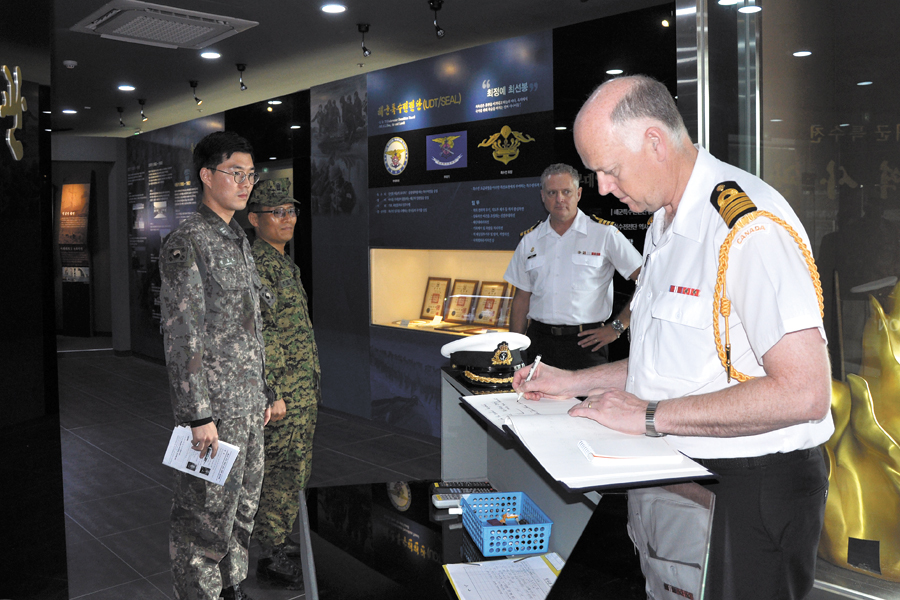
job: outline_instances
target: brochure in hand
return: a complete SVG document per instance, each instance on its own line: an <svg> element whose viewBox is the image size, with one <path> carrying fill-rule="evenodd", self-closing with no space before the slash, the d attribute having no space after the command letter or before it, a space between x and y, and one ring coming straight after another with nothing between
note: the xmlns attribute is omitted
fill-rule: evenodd
<svg viewBox="0 0 900 600"><path fill-rule="evenodd" d="M198 451L192 448L192 432L190 426L176 426L173 431L162 464L219 485L224 484L239 453L239 447L219 439L217 452L214 459L211 455L211 451L206 452L206 456L201 457Z"/></svg>

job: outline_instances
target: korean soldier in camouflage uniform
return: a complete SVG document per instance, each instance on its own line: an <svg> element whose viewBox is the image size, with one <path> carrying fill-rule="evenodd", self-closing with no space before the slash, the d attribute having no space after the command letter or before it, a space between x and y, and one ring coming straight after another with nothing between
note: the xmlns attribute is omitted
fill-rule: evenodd
<svg viewBox="0 0 900 600"><path fill-rule="evenodd" d="M320 366L299 268L285 252L285 245L292 239L296 222L296 203L282 187L282 180L262 181L255 189L247 215L258 236L251 247L263 288L261 300L266 357L267 385L276 392L272 411L272 423L265 431L265 474L258 512L256 516L254 534L261 547L261 556L257 568L257 578L287 589L303 589L302 570L289 556L299 556L301 548L288 537L299 511L299 493L306 488L311 469L313 437L317 414Z"/></svg>
<svg viewBox="0 0 900 600"><path fill-rule="evenodd" d="M199 209L165 238L159 261L162 282L160 295L166 362L176 423L192 426L193 447L202 457L209 448L215 457L219 439L237 445L241 451L223 487L180 472L176 473L170 535L170 547L175 595L180 600L213 600L222 595L227 598L248 598L239 585L247 575L249 543L263 476L263 427L270 417L264 379L264 344L259 306L260 285L247 237L232 215L245 207L256 179L251 148L246 139L229 132L213 132L198 143L194 151L194 165L203 186Z"/></svg>

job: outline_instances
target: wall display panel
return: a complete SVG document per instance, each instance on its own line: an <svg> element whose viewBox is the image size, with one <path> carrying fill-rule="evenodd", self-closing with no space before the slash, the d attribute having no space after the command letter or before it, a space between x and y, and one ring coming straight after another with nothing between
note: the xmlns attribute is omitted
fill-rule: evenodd
<svg viewBox="0 0 900 600"><path fill-rule="evenodd" d="M410 186L369 190L370 218L370 245L380 247L491 250L514 250L521 233L546 216L540 197L539 177L520 179L477 181L434 185L430 187Z"/></svg>
<svg viewBox="0 0 900 600"><path fill-rule="evenodd" d="M348 365L365 373L369 363L368 278L368 252L367 155L365 113L362 108L367 101L366 74L311 88L310 93L311 144L310 151L310 178L312 261L315 294L312 299L313 321L322 369L322 398L325 406L366 418L371 418L369 382L363 377L346 377Z"/></svg>
<svg viewBox="0 0 900 600"><path fill-rule="evenodd" d="M440 333L420 332L410 335L409 331L385 327L372 327L370 339L370 370L371 418L391 426L438 438L440 437L440 369L446 362L440 351L442 346L455 338Z"/></svg>
<svg viewBox="0 0 900 600"><path fill-rule="evenodd" d="M552 70L553 66L552 33L548 31L494 43L371 73L367 76L370 99L368 106L368 123L370 136L522 114L551 110L553 106Z"/></svg>
<svg viewBox="0 0 900 600"><path fill-rule="evenodd" d="M510 115L494 119L405 132L369 136L369 143L369 184L370 188L400 185L431 184L452 181L467 181L516 177L539 176L552 160L554 148L553 112L542 112L517 116Z"/></svg>
<svg viewBox="0 0 900 600"><path fill-rule="evenodd" d="M161 317L159 299L160 280L158 260L163 239L179 224L196 211L200 184L194 171L192 157L194 145L209 133L223 129L223 115L215 115L153 131L127 140L127 199L130 216L128 235L132 278L130 282L132 345L134 351L160 360L164 359L160 321Z"/></svg>

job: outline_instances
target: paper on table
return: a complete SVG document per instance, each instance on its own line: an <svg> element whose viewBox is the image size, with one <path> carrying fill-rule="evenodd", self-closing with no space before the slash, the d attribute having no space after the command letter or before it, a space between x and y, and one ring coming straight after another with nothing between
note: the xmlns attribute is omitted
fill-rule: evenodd
<svg viewBox="0 0 900 600"><path fill-rule="evenodd" d="M543 600L547 596L563 565L562 560L555 552L543 555L517 559L511 559L459 564L448 564L443 567L460 600L507 600L512 597L521 600Z"/></svg>
<svg viewBox="0 0 900 600"><path fill-rule="evenodd" d="M217 452L215 458L210 457L211 451L206 457L201 458L198 452L192 448L192 432L190 426L176 426L173 431L162 464L219 485L224 484L239 453L239 447L219 439Z"/></svg>
<svg viewBox="0 0 900 600"><path fill-rule="evenodd" d="M675 450L665 439L626 434L609 429L592 420L564 415L548 415L538 418L511 416L509 425L521 441L553 478L572 488L595 487L613 484L709 476L709 471ZM582 440L586 440L594 452L610 458L593 464L586 459L578 444Z"/></svg>
<svg viewBox="0 0 900 600"><path fill-rule="evenodd" d="M518 400L516 393L501 393L470 396L466 396L461 399L476 410L486 419L499 428L510 424L510 418L516 416L558 415L567 413L570 407L580 404L580 401L574 398L560 401L550 400L531 401L526 399Z"/></svg>

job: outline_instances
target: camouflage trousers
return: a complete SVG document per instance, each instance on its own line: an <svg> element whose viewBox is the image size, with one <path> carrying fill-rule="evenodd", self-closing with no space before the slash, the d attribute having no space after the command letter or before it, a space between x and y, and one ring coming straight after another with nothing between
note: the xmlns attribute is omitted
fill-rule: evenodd
<svg viewBox="0 0 900 600"><path fill-rule="evenodd" d="M247 577L249 544L262 481L264 457L263 413L222 421L218 430L219 439L237 445L241 450L223 487L210 483L188 474L176 472L175 490L171 517L170 548L175 596L178 600L217 600L222 589L241 582Z"/></svg>
<svg viewBox="0 0 900 600"><path fill-rule="evenodd" d="M254 536L265 551L283 543L291 531L299 511L299 491L306 488L311 473L313 440L317 416L317 395L310 395L290 404L285 417L265 427L265 472L259 506L255 521Z"/></svg>

